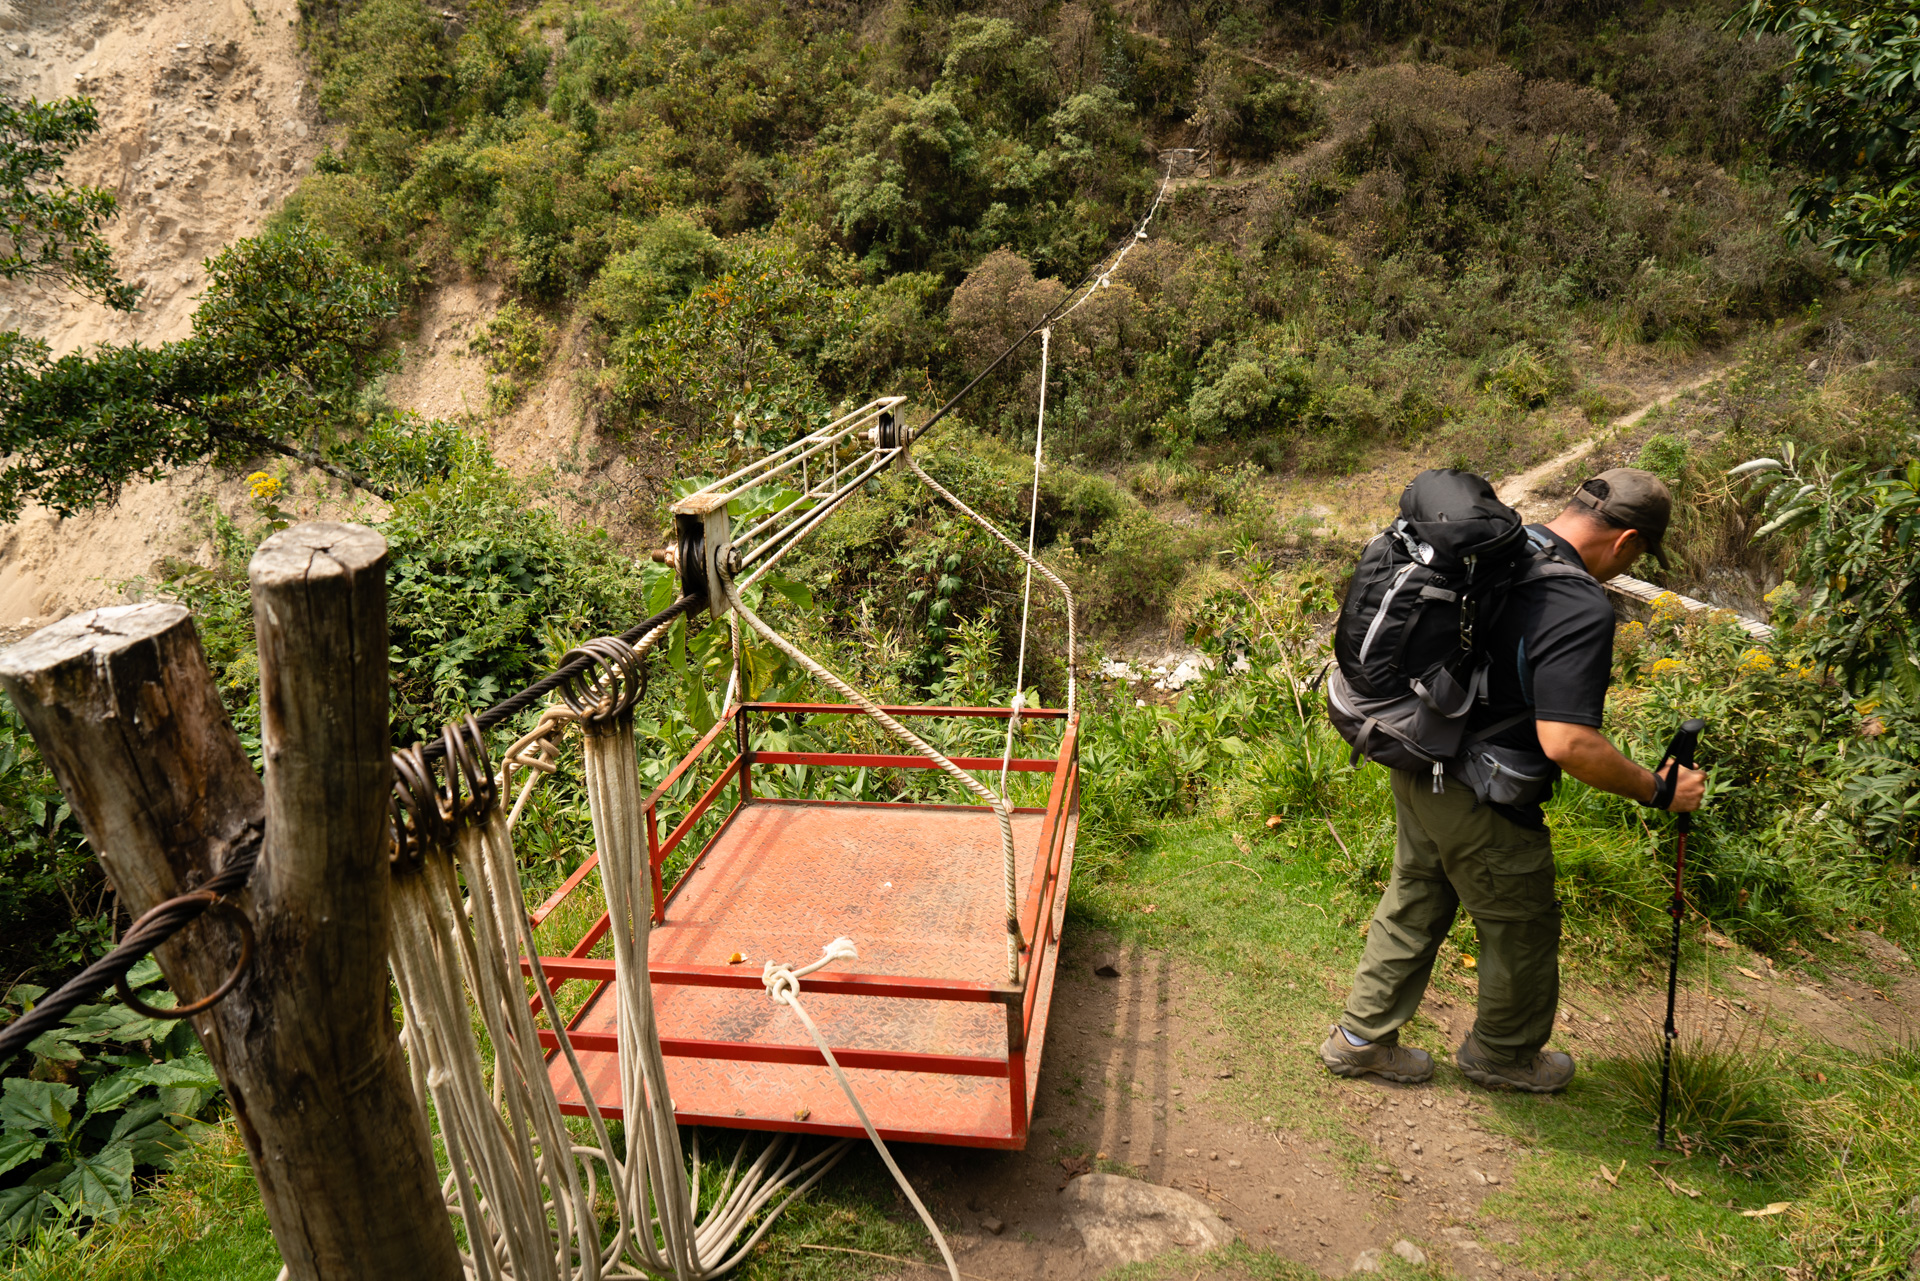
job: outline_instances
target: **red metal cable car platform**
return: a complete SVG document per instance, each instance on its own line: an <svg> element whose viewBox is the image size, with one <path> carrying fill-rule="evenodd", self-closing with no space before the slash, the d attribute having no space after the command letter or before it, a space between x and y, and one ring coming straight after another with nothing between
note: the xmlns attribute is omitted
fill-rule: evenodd
<svg viewBox="0 0 1920 1281"><path fill-rule="evenodd" d="M679 1123L859 1137L864 1129L792 1012L769 1001L760 978L765 960L806 964L836 935L853 939L860 955L802 980L803 998L883 1139L1020 1149L1027 1141L1071 872L1078 815L1077 720L1067 720L1056 759L1015 759L1013 769L1053 775L1046 809L1015 809L1014 831L1023 951L1020 982L1006 983L1006 933L1000 826L987 806L770 799L753 795L754 765L931 768L920 756L752 751L745 718L757 713L861 714L846 704L758 704L735 708L676 766L645 804L656 921L649 945L658 1028ZM588 957L607 929L605 915L565 956L541 958L551 982L591 981L596 990L569 1023L569 1035L602 1112L620 1116L612 961ZM736 755L664 842L656 818L661 797L732 727ZM731 783L735 805L676 884L664 891L660 869ZM584 1112L577 1084L563 1060L551 1054L550 1077L564 1112ZM891 715L1007 718L1005 708L889 707ZM595 863L591 858L532 916L537 925L580 885ZM1000 758L955 758L962 769L998 771ZM1028 709L1022 717L1065 720L1064 710Z"/></svg>

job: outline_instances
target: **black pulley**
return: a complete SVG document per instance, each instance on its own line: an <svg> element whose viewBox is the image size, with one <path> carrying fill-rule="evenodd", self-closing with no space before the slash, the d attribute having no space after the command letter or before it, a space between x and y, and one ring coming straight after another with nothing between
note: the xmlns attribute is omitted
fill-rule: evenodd
<svg viewBox="0 0 1920 1281"><path fill-rule="evenodd" d="M681 595L703 599L709 594L705 550L705 522L703 516L686 513L675 513L677 556Z"/></svg>

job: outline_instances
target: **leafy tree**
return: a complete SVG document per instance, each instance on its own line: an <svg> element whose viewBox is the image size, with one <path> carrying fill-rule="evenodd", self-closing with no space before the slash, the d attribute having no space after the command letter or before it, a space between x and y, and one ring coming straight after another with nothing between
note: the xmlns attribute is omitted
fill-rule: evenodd
<svg viewBox="0 0 1920 1281"><path fill-rule="evenodd" d="M45 104L0 97L0 279L37 278L55 281L97 297L116 310L132 311L141 291L119 279L100 229L118 208L113 194L104 188L71 186L60 173L68 153L98 129L98 112L90 98L67 99Z"/></svg>
<svg viewBox="0 0 1920 1281"><path fill-rule="evenodd" d="M350 396L377 364L380 328L397 310L397 288L390 275L359 262L327 238L303 226L236 243L207 264L209 285L190 338L155 348L106 346L52 360L41 344L17 343L0 350L0 506L0 519L11 519L27 501L38 501L65 515L113 499L124 482L194 462L234 463L267 448L301 458L350 480L358 479L279 438L306 436L317 450L330 426L348 412Z"/></svg>
<svg viewBox="0 0 1920 1281"><path fill-rule="evenodd" d="M1801 152L1811 175L1791 191L1788 221L1794 236L1813 240L1843 267L1858 267L1880 252L1891 274L1902 272L1920 247L1920 2L1905 0L1807 5L1798 0L1753 0L1743 14L1747 32L1781 33L1792 41L1794 53L1771 126L1775 134Z"/></svg>
<svg viewBox="0 0 1920 1281"><path fill-rule="evenodd" d="M1911 458L1878 467L1860 461L1836 467L1827 457L1804 459L1790 443L1778 458L1755 459L1734 470L1736 475L1752 475L1754 492L1764 495L1767 520L1755 533L1756 539L1804 532L1798 568L1812 590L1794 612L1821 623L1811 655L1854 688L1889 682L1920 707L1920 459Z"/></svg>

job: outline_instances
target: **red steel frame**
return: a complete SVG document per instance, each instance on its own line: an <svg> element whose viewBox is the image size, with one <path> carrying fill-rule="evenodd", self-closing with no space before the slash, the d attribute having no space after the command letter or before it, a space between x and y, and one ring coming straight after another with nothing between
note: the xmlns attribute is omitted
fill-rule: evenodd
<svg viewBox="0 0 1920 1281"><path fill-rule="evenodd" d="M1070 881L1072 838L1078 823L1078 718L1060 709L1023 709L1023 718L1066 720L1057 758L1014 758L1010 770L1054 775L1020 922L1024 942L1018 983L820 971L805 979L805 991L853 996L1000 1004L1006 1011L1006 1054L979 1056L832 1048L842 1067L1000 1078L1008 1082L1010 1128L1004 1136L879 1129L885 1138L1020 1150L1028 1140L1031 1106L1027 1093L1027 1052L1032 1041L1043 958L1057 938L1056 909ZM858 715L862 709L844 704L755 702L731 708L668 774L645 802L655 922L664 922L675 895L725 831L725 821L670 888L663 888L662 867L732 781L737 796L727 819L754 802L751 773L754 764L889 768L938 768L919 755L755 751L746 719L752 713ZM659 837L658 806L666 794L732 725L736 754L663 842ZM825 1058L812 1044L776 1045L661 1038L665 1056L825 1066ZM540 958L555 992L569 981L614 982L614 961L587 956L611 927L605 912L565 956ZM649 971L653 984L761 990L761 975L731 966L652 964ZM860 1128L760 1118L746 1121L705 1114L679 1117L683 1123L856 1135ZM1009 709L988 707L887 706L893 717L1008 717ZM592 854L529 917L535 929L573 893L598 863ZM580 1051L618 1052L615 1034L570 1029L569 1040ZM1001 758L953 757L963 770L999 770ZM541 1044L557 1053L557 1035L542 1029ZM562 1104L564 1112L584 1113L578 1105ZM894 804L861 801L848 808ZM532 964L522 957L522 972L531 975Z"/></svg>

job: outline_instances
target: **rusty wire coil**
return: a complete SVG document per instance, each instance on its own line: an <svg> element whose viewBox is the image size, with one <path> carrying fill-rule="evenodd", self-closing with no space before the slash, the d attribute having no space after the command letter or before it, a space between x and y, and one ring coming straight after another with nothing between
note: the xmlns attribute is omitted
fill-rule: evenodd
<svg viewBox="0 0 1920 1281"><path fill-rule="evenodd" d="M462 722L443 727L442 736L447 762L447 783L444 792L444 811L451 823L472 827L484 821L498 800L498 789L484 732L473 715L469 713Z"/></svg>
<svg viewBox="0 0 1920 1281"><path fill-rule="evenodd" d="M392 753L395 778L390 804L391 823L389 857L397 869L416 870L429 850L449 848L456 826L470 826L484 820L498 800L498 789L485 736L476 718L470 714L462 722L444 726L434 756L444 761L444 782L423 743Z"/></svg>
<svg viewBox="0 0 1920 1281"><path fill-rule="evenodd" d="M441 814L433 768L424 756L421 743L392 753L394 780L390 801L390 860L396 870L417 871L429 849L445 848L450 842L450 824Z"/></svg>
<svg viewBox="0 0 1920 1281"><path fill-rule="evenodd" d="M234 988L251 960L253 932L245 913L227 899L244 888L261 854L264 826L256 820L237 833L228 844L219 870L198 887L159 903L133 922L116 947L52 993L47 994L20 1018L0 1029L0 1065L6 1061L111 982L126 996L125 973L139 960L203 914L217 908L230 911L241 920L242 954L232 973L215 992L188 1006L162 1010L136 1005L151 1018L174 1019L205 1010Z"/></svg>
<svg viewBox="0 0 1920 1281"><path fill-rule="evenodd" d="M251 920L239 907L212 891L202 890L169 899L143 915L130 930L130 935L158 917L165 917L185 906L184 900L199 900L205 904L201 916L221 915L235 922L240 940L240 954L228 976L215 990L198 1000L169 1009L151 1006L137 997L129 984L124 970L115 976L115 986L122 1003L148 1019L167 1020L182 1018L205 1011L222 999L236 986L252 959L255 938Z"/></svg>
<svg viewBox="0 0 1920 1281"><path fill-rule="evenodd" d="M646 670L634 649L618 637L604 636L588 641L563 657L563 670L579 659L590 660L583 668L570 674L559 686L560 696L570 709L583 720L596 723L612 720L633 707L645 693Z"/></svg>

